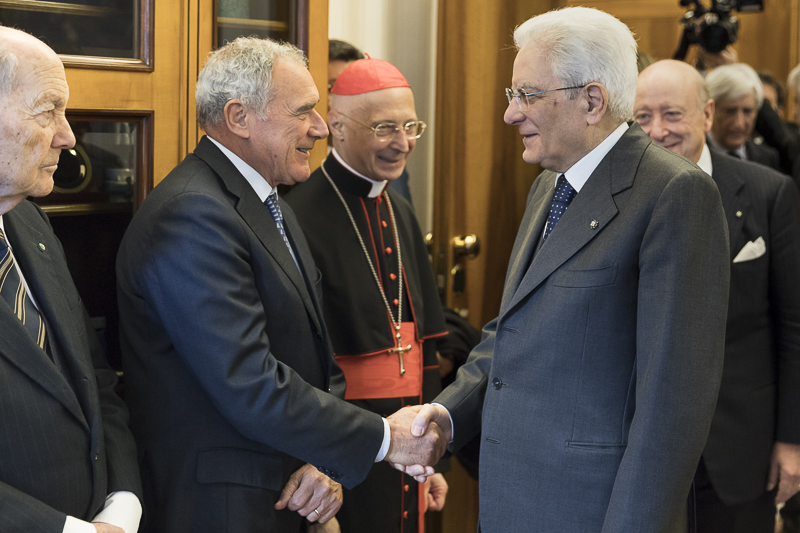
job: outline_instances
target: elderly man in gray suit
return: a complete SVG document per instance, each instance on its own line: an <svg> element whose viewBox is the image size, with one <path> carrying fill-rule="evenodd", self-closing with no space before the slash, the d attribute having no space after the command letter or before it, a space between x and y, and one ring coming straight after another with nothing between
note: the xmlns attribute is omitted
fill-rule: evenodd
<svg viewBox="0 0 800 533"><path fill-rule="evenodd" d="M614 17L596 10L573 7L536 16L518 27L514 36L518 49L504 121L519 128L525 148L523 160L546 168L531 187L525 215L513 249L499 315L484 327L482 339L458 374L457 381L440 394L432 405L422 407L411 429L419 433L431 419L447 431L456 450L481 430L480 487L480 528L483 533L522 531L557 533L669 533L687 531L687 503L693 476L711 424L721 375L729 278L727 230L719 194L712 180L690 162L651 142L638 125L628 125L636 92L636 45L630 30Z"/></svg>
<svg viewBox="0 0 800 533"><path fill-rule="evenodd" d="M776 507L797 492L800 481L800 287L795 280L800 269L800 195L790 178L764 166L709 150L704 136L712 127L715 103L699 73L684 62L662 60L646 68L639 77L634 118L654 142L684 156L712 176L720 192L728 223L730 242L731 280L724 368L718 403L707 443L696 476L698 533L773 533Z"/></svg>
<svg viewBox="0 0 800 533"><path fill-rule="evenodd" d="M0 228L0 532L83 533L136 533L142 512L141 490L133 437L127 427L128 413L121 399L113 392L118 378L105 359L79 295L71 279L63 251L46 215L26 197L42 197L50 193L61 150L71 148L76 141L64 115L69 95L63 64L55 52L36 38L17 30L0 26Z"/></svg>

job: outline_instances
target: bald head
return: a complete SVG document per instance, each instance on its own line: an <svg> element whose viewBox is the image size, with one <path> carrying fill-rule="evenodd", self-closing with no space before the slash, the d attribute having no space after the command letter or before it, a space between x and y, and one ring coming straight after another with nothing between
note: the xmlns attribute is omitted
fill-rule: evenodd
<svg viewBox="0 0 800 533"><path fill-rule="evenodd" d="M634 105L634 118L653 141L679 154L696 163L700 159L705 143L705 135L711 128L713 122L714 102L709 99L708 92L702 77L694 68L685 63L672 60L666 60L654 63L642 71L638 79L636 97Z"/></svg>
<svg viewBox="0 0 800 533"><path fill-rule="evenodd" d="M0 108L4 110L0 117L0 214L7 212L28 196L44 196L52 190L54 173L57 167L61 150L74 146L74 137L65 117L65 112L69 94L64 68L55 52L39 40L21 31L0 26Z"/></svg>

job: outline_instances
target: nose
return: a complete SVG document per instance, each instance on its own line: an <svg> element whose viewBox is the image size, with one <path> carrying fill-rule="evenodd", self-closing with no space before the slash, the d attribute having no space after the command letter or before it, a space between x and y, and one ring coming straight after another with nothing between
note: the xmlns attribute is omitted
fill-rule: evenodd
<svg viewBox="0 0 800 533"><path fill-rule="evenodd" d="M655 113L649 126L649 132L646 128L645 131L652 140L659 141L663 141L668 134L668 130L664 126L664 124L661 118L658 114Z"/></svg>
<svg viewBox="0 0 800 533"><path fill-rule="evenodd" d="M400 131L395 131L392 135L389 144L392 148L404 153L409 152L415 146L416 139L409 139L405 133L401 128Z"/></svg>
<svg viewBox="0 0 800 533"><path fill-rule="evenodd" d="M511 125L516 125L524 120L525 116L516 101L512 100L508 105L503 117L506 124Z"/></svg>
<svg viewBox="0 0 800 533"><path fill-rule="evenodd" d="M51 144L51 148L66 149L72 148L75 144L75 138L70 126L65 116L63 115L57 119L57 123L55 129L55 133Z"/></svg>
<svg viewBox="0 0 800 533"><path fill-rule="evenodd" d="M309 135L317 140L321 140L327 137L329 132L327 126L325 122L316 110L312 110L312 114L311 118L312 124L309 130Z"/></svg>

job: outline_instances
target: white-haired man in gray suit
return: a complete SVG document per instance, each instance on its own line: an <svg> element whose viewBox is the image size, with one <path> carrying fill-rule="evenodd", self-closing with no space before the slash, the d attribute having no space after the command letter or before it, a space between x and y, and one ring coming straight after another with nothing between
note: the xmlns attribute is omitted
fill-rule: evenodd
<svg viewBox="0 0 800 533"><path fill-rule="evenodd" d="M628 126L636 90L636 45L630 30L614 17L590 8L568 8L533 17L515 30L516 56L505 122L518 127L525 147L524 160L547 169L534 183L511 257L499 315L484 327L482 341L459 372L456 382L420 411L411 428L418 433L432 419L446 430L456 450L481 430L480 489L480 527L482 532L537 531L552 533L677 532L687 531L687 502L693 477L709 428L716 400L722 364L729 274L727 233L720 197L712 180L691 163L652 143L637 125Z"/></svg>

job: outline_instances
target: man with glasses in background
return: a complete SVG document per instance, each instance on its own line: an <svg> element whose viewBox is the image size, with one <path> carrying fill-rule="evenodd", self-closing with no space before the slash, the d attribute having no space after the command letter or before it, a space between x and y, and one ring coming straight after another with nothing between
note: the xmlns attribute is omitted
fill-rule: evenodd
<svg viewBox="0 0 800 533"><path fill-rule="evenodd" d="M687 499L713 414L722 370L729 276L729 260L726 224L719 194L712 180L690 162L652 143L638 125L625 123L632 115L637 79L636 42L626 24L596 9L573 7L535 16L515 29L516 56L505 122L518 128L524 143L523 160L546 169L532 185L521 226L513 249L498 317L484 327L482 340L459 371L456 381L421 411L412 424L412 434L421 430L429 419L439 423L456 451L481 431L480 486L480 530L484 533L527 531L554 533L676 533L688 530Z"/></svg>
<svg viewBox="0 0 800 533"><path fill-rule="evenodd" d="M373 412L390 414L403 407L431 400L441 389L434 338L446 334L444 319L424 240L410 204L394 191L387 191L387 185L400 176L426 124L417 118L412 90L404 76L390 63L377 59L364 59L353 62L341 73L332 88L328 121L335 148L308 181L295 187L286 197L308 240L314 260L322 274L323 311L338 362L345 374L347 385L346 399ZM387 464L376 464L364 482L351 490L345 490L343 507L337 515L342 531L420 532L425 509L441 510L448 487L441 474L434 474L421 486Z"/></svg>

